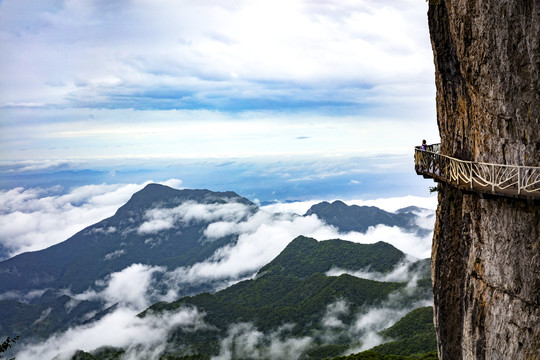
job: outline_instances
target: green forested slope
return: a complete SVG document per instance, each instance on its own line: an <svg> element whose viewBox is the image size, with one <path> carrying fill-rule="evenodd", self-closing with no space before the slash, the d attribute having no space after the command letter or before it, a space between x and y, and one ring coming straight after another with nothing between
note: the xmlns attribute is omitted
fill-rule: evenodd
<svg viewBox="0 0 540 360"><path fill-rule="evenodd" d="M361 244L340 240L333 240L319 241L303 236L299 236L289 244L287 248L272 261L260 270L258 274L280 274L302 278L317 272L325 273L333 267L337 267L353 271L368 268L372 271L384 273L390 271L397 263L405 258L405 254L388 243L380 242L373 244Z"/></svg>
<svg viewBox="0 0 540 360"><path fill-rule="evenodd" d="M391 327L380 334L387 338L394 340L373 348L373 350L383 354L389 354L404 355L419 354L435 350L437 345L436 340L435 329L433 323L433 307L423 307L414 310L401 319Z"/></svg>
<svg viewBox="0 0 540 360"><path fill-rule="evenodd" d="M199 354L209 356L219 351L219 341L224 337L232 324L245 323L253 324L256 329L264 333L270 332L286 324L293 324L289 336L311 336L314 340L313 347L303 355L307 359L320 359L342 353L351 345L349 337L336 338L337 343L329 344L316 337L326 330L321 322L329 305L341 300L346 302L350 310L340 316L340 320L347 326L351 326L358 311L383 304L392 292L396 303L402 302L406 306L416 299L425 298L431 286L429 281L420 281L416 291L405 290L406 283L384 282L363 279L344 274L337 277L330 277L321 272L334 267L359 269L369 267L384 273L389 271L404 257L403 253L386 243L363 245L341 240L318 241L304 237L298 237L277 257L260 271L255 279L241 282L214 294L206 293L191 297L186 297L172 303L156 303L139 316L142 317L188 307L195 307L200 311L205 313L205 322L212 327L211 331L195 333L178 329L169 335L168 341L173 344L172 348L184 347L188 344L192 351ZM181 356L172 350L169 356Z"/></svg>
<svg viewBox="0 0 540 360"><path fill-rule="evenodd" d="M422 307L413 310L389 328L379 333L389 341L373 348L370 350L348 356L337 357L332 360L410 360L417 359L428 360L437 359L437 347L435 329L433 323L433 307Z"/></svg>
<svg viewBox="0 0 540 360"><path fill-rule="evenodd" d="M145 215L148 210L153 208L170 209L191 200L200 204L223 204L233 202L244 204L254 213L258 208L248 200L232 192L214 192L207 190L178 190L156 184L149 184L142 190L134 194L126 204L118 209L115 215L81 231L65 241L40 251L21 254L0 263L0 292L33 290L41 288L57 289L71 288L72 292L82 292L93 286L95 281L103 278L110 273L122 270L134 263L174 267L190 265L208 258L219 248L235 240L233 236L224 237L212 242L201 242L201 233L209 224L205 221L199 221L182 224L181 228L164 229L159 235L162 240L158 246L153 246L146 241L153 236L136 231L146 220ZM121 251L121 256L106 257L116 251Z"/></svg>

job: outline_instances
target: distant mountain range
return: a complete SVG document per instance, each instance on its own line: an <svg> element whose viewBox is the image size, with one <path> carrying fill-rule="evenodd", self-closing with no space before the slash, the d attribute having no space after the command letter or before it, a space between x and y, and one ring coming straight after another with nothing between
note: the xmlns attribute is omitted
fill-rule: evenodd
<svg viewBox="0 0 540 360"><path fill-rule="evenodd" d="M24 253L7 260L0 262L0 293L13 292L25 292L43 289L59 290L65 288L70 288L72 292L80 292L92 287L95 281L135 263L172 267L191 265L208 258L218 249L236 240L234 236L227 236L211 241L201 241L203 231L211 221L198 220L177 224L173 227L161 229L159 239L153 239L150 232L141 231L141 227L148 223L146 216L148 211L156 208L173 210L187 202L199 204L226 204L235 203L245 205L246 217L258 211L255 204L233 192L214 192L207 190L178 190L158 184L150 184L136 194L111 217L81 231L65 241L40 251ZM365 232L369 227L381 224L400 227L406 230L418 232L420 228L414 223L417 216L411 212L390 213L375 207L348 206L339 200L332 203L325 202L312 206L304 216L317 215L320 219L344 232L354 231Z"/></svg>
<svg viewBox="0 0 540 360"><path fill-rule="evenodd" d="M415 233L420 236L426 236L430 231L417 225L416 221L419 216L414 213L422 210L420 208L412 206L398 210L394 213L388 212L372 206L360 206L354 205L350 206L338 200L331 203L324 202L314 205L306 212L305 217L314 214L327 223L334 226L343 232L349 232L354 231L363 233L367 231L370 227L378 225L394 226L399 227L407 231Z"/></svg>
<svg viewBox="0 0 540 360"><path fill-rule="evenodd" d="M150 184L136 194L111 217L84 229L67 240L44 250L21 254L0 263L0 300L0 335L44 338L73 326L93 322L115 309L115 305L105 309L103 303L89 299L73 301L70 293L80 293L95 288L98 281L135 263L172 269L193 265L208 259L219 249L237 242L239 236L232 234L209 240L204 235L209 224L233 217L238 220L246 219L260 211L255 204L233 192L214 192L207 190L176 190L162 185ZM407 291L405 282L383 282L363 279L344 274L336 277L324 275L333 267L352 271L367 270L385 274L405 261L406 255L389 244L381 242L369 245L357 244L341 240L318 241L301 236L292 241L283 252L271 262L261 268L254 279L241 282L214 294L208 293L183 298L171 303L157 303L141 314L169 311L182 306L194 306L207 314L205 320L218 330L206 333L170 333L169 340L176 350L185 345L177 339L189 341L190 352L205 357L218 351L219 341L232 323L251 322L262 331L270 331L289 322L295 323L293 335L313 337L315 343L308 358L337 355L351 345L350 339L342 339L335 344L321 341L320 319L332 302L347 299L348 308L357 310L383 303L390 293L398 294L404 305L428 297L431 287L429 277L429 262L421 261L410 265L409 270L421 275L414 292ZM393 214L374 207L348 206L339 200L332 203L325 202L312 206L304 216L313 215L342 232L365 232L370 226L383 225L399 227L407 231L423 234L427 231L416 224L418 208L407 208ZM185 289L185 295L213 289L209 284L198 284ZM341 318L343 324L350 325L354 319L352 309L350 314ZM27 293L43 294L28 298ZM181 354L170 350L171 357Z"/></svg>
<svg viewBox="0 0 540 360"><path fill-rule="evenodd" d="M48 289L57 290L69 287L73 292L81 292L93 286L95 281L135 263L173 267L188 265L199 262L209 257L219 248L235 240L232 236L224 237L211 242L201 242L201 235L210 222L198 219L182 222L181 226L167 226L164 219L156 218L154 222L159 226L161 221L159 240L153 241L152 233L141 227L152 222L147 216L148 211L155 209L176 211L178 215L182 210L177 207L188 202L199 204L225 204L236 203L245 205L246 217L259 209L250 201L232 192L214 192L206 190L178 190L158 184L150 184L136 194L111 217L84 229L67 240L43 250L21 254L0 263L0 293L11 291L30 291L38 289Z"/></svg>

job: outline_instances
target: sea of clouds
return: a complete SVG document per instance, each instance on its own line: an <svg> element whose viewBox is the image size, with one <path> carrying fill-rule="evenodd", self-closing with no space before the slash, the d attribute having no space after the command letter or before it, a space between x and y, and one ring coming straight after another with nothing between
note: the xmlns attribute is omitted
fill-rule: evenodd
<svg viewBox="0 0 540 360"><path fill-rule="evenodd" d="M11 257L23 252L40 250L65 240L77 232L114 214L119 207L126 203L133 194L152 181L137 184L110 184L88 185L73 188L65 193L55 188L24 188L20 187L7 190L0 190L0 244L7 250L6 257ZM283 228L301 226L298 235L319 234L315 238L322 239L336 237L341 234L314 218L301 220L289 215L302 215L313 205L325 199L286 203L278 203L260 207L265 211L245 221L234 221L238 218L236 213L208 228L206 234L209 238L233 232L250 233L265 226ZM214 216L220 216L224 213L243 211L239 204L227 204L218 209L204 209L202 204L187 203L176 209L156 209L147 214L148 220L138 231L142 233L151 233L170 227L180 217L188 216L204 218L200 211L212 211ZM407 253L419 257L428 257L430 245L409 234L405 234L397 241L392 241L400 232L399 228L379 227L370 228L367 234L348 234L347 240L370 243L378 241L387 241ZM346 200L347 205L376 206L387 211L393 211L408 206L414 205L426 209L420 214L419 225L427 229L433 228L436 197L406 196L373 200ZM178 188L182 185L182 180L170 179L160 184Z"/></svg>
<svg viewBox="0 0 540 360"><path fill-rule="evenodd" d="M38 343L27 342L20 346L16 359L52 358L60 353L67 358L77 349L90 351L105 345L126 348L125 359L154 359L163 351L163 339L168 331L176 327L187 329L211 331L211 326L205 323L204 314L193 308L184 308L170 314L151 315L141 319L135 316L156 301L172 301L181 296L182 284L212 284L216 291L244 279L253 277L259 269L273 259L298 235L310 236L318 240L338 238L360 243L388 242L409 255L408 259L388 274L379 274L368 271L351 272L346 269L331 269L327 275L336 276L345 273L360 277L382 281L407 281L414 289L417 276L409 271L408 265L414 260L430 256L432 233L422 237L395 227L380 225L371 228L365 233L342 233L337 229L324 223L314 215L301 217L317 200L303 202L279 203L260 207L260 211L250 212L248 206L235 202L220 204L203 204L187 202L173 208L154 208L145 213L145 220L135 231L159 242L160 232L193 221L208 220L209 224L204 232L205 241L211 241L223 236L236 235L238 240L217 250L211 257L194 265L170 270L165 267L133 264L98 281L95 288L76 294L65 291L73 299L67 306L74 307L79 300L102 301L104 308L116 304L115 310L93 323L76 327ZM55 195L52 189L28 189L18 188L0 192L0 242L12 255L31 250L38 250L62 241L78 231L111 215L137 191L143 188L147 183L135 184L94 185L75 188L67 193ZM329 305L321 324L325 331L317 337L329 342L339 333L345 332L365 349L376 345L382 341L377 332L391 325L413 308L430 304L430 298L406 308L398 307L396 299L389 298L384 304L358 312L353 327L345 328L339 317L351 311L345 299ZM231 324L226 337L222 339L220 352L216 359L230 359L247 354L274 359L285 358L293 359L312 344L314 338L308 337L296 338L289 336L287 328L276 329L270 334L261 333L252 323ZM348 204L377 206L388 211L414 205L423 208L418 213L418 225L433 230L435 198L406 197L365 201L359 200L344 201ZM171 179L162 184L180 188L181 180ZM45 311L38 321L44 321L49 314ZM123 256L120 250L113 256Z"/></svg>
<svg viewBox="0 0 540 360"><path fill-rule="evenodd" d="M126 352L122 359L131 360L157 359L166 347L165 340L169 331L180 328L185 331L216 331L213 326L205 322L205 314L194 307L183 307L172 312L152 313L142 318L136 315L151 304L150 300L154 287L151 281L152 273L159 269L138 264L134 264L122 271L114 274L108 279L106 288L100 293L74 295L74 299L104 299L108 305L118 304L115 310L97 321L90 324L73 327L63 333L54 335L45 341L34 343L26 343L17 354L17 359L28 360L39 358L46 359L69 359L76 350L92 351L103 346L122 347ZM401 298L416 290L416 274L410 273L406 278L411 278L404 292L391 293L385 301L378 305L355 310L350 307L346 299L340 299L328 305L319 325L320 330L308 336L296 337L290 332L296 324L287 324L266 333L262 332L252 323L243 322L231 324L226 334L220 341L220 352L212 359L219 360L230 360L238 358L269 359L296 359L315 343L331 343L338 338L346 337L353 343L358 345L350 348L347 353L362 351L385 342L378 332L392 325L402 317L415 308L432 305L432 299L427 297L404 306ZM340 317L354 313L353 324L346 325ZM401 272L402 265L398 265L395 272Z"/></svg>

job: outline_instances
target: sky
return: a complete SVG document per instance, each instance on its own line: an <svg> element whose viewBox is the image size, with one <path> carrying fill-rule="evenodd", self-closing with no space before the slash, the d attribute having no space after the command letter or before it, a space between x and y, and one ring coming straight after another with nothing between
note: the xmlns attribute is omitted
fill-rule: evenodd
<svg viewBox="0 0 540 360"><path fill-rule="evenodd" d="M129 159L273 158L287 156L363 156L377 154L405 154L424 137L436 140L434 72L426 15L427 3L416 0L375 1L291 0L284 1L148 0L99 1L93 0L5 0L0 2L0 142L3 165L30 164L43 167L71 164L90 166L97 161L109 160L118 164Z"/></svg>
<svg viewBox="0 0 540 360"><path fill-rule="evenodd" d="M427 3L417 0L289 0L285 1L151 0L1 0L0 5L0 203L0 222L5 224L0 245L13 247L15 239L38 239L29 245L25 240L16 249L35 249L35 244L50 244L46 229L54 229L55 239L99 218L99 206L118 206L99 203L99 193L125 190L122 201L149 182L173 183L183 188L205 188L216 191L233 191L263 205L276 202L345 199L362 201L409 196L429 197L430 182L418 177L413 170L412 149L424 138L430 143L438 141L435 108L434 66L427 25ZM82 198L73 195L91 191Z"/></svg>

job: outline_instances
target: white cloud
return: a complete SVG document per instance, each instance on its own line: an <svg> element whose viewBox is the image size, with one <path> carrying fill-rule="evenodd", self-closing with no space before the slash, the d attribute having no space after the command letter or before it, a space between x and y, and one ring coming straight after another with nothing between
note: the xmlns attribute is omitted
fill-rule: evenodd
<svg viewBox="0 0 540 360"><path fill-rule="evenodd" d="M339 316L348 315L350 311L347 302L343 300L337 300L336 302L332 303L327 306L325 314L321 322L322 326L326 328L344 328L345 325ZM328 276L333 276L332 274Z"/></svg>
<svg viewBox="0 0 540 360"><path fill-rule="evenodd" d="M362 233L352 232L341 237L344 239L365 244L371 244L380 241L386 242L392 245L402 251L417 258L426 258L431 256L431 250L432 232L422 238L413 233L406 232L397 227L390 227L383 225L378 225L374 227L369 227L367 232L363 234Z"/></svg>
<svg viewBox="0 0 540 360"><path fill-rule="evenodd" d="M185 101L222 96L225 91L243 98L254 92L260 97L274 98L284 94L298 96L301 89L308 93L318 86L326 92L337 91L346 100L354 99L358 93L352 90L360 84L377 85L381 88L409 83L432 82L432 58L425 13L427 5L411 0L383 4L376 1L351 2L333 1L315 4L301 0L245 2L229 6L218 1L186 2L162 1L158 4L150 1L122 2L112 6L89 1L67 2L59 7L49 0L39 7L30 2L5 0L0 13L3 35L1 50L6 56L1 63L5 74L3 84L11 89L3 103L22 104L35 103L64 104L70 101L86 103L101 102L110 96L122 105L120 98L110 95L125 95L136 101L137 90L146 89L147 97L157 96L157 89L188 89L177 96ZM380 96L381 91L369 91L364 87L366 97ZM60 54L73 54L68 63ZM403 93L392 91L389 96L398 97ZM315 99L324 97L315 92ZM42 54L36 61L36 53Z"/></svg>
<svg viewBox="0 0 540 360"><path fill-rule="evenodd" d="M418 277L417 273L409 269L416 259L407 259L399 263L388 273L383 273L372 271L369 269L365 269L357 271L353 271L345 269L333 268L326 272L326 276L339 276L343 274L348 274L355 277L384 282L408 282Z"/></svg>
<svg viewBox="0 0 540 360"><path fill-rule="evenodd" d="M437 196L423 197L408 195L402 197L382 198L371 200L353 200L347 201L347 205L371 206L375 206L387 211L393 212L401 208L404 208L410 206L415 206L433 211L436 210L438 202Z"/></svg>
<svg viewBox="0 0 540 360"><path fill-rule="evenodd" d="M6 172L8 173L16 173L29 171L44 170L58 168L64 166L69 168L77 164L77 163L73 161L59 160L30 160L20 161L15 164L8 162L0 161L0 166L4 166L15 165Z"/></svg>
<svg viewBox="0 0 540 360"><path fill-rule="evenodd" d="M121 249L110 253L106 254L104 258L106 260L111 260L119 257L125 254L126 253L125 249Z"/></svg>
<svg viewBox="0 0 540 360"><path fill-rule="evenodd" d="M360 340L362 344L360 351L366 350L382 343L383 339L376 333L382 330L389 327L405 315L406 315L409 309L396 309L380 307L375 307L366 312L357 316L357 318L350 331L354 333L361 334Z"/></svg>
<svg viewBox="0 0 540 360"><path fill-rule="evenodd" d="M31 326L33 327L35 326L44 320L49 316L52 311L52 308L48 307L50 308L45 309L40 316Z"/></svg>
<svg viewBox="0 0 540 360"><path fill-rule="evenodd" d="M217 204L204 204L191 201L187 201L174 208L156 208L147 211L145 215L146 221L139 227L137 231L142 234L154 233L175 227L175 223L179 222L185 225L191 222L196 222L203 221L208 222L220 220L228 220L241 219L249 213L250 209L247 205L235 202L231 203Z"/></svg>
<svg viewBox="0 0 540 360"><path fill-rule="evenodd" d="M80 294L73 294L68 290L64 291L72 297L74 301L89 300L93 300L104 301L106 307L118 304L123 307L135 309L141 311L150 305L152 300L158 300L153 297L155 291L156 281L153 274L163 273L166 269L162 267L139 264L133 264L120 271L110 274L104 279L96 281L97 286L102 288L102 290L89 290Z"/></svg>
<svg viewBox="0 0 540 360"><path fill-rule="evenodd" d="M42 296L44 292L48 290L46 289L35 289L37 290L32 290L28 292L12 291L5 292L0 294L0 301L7 300L16 300L20 302L26 303L31 301Z"/></svg>
<svg viewBox="0 0 540 360"><path fill-rule="evenodd" d="M311 346L312 338L308 337L295 338L286 333L292 328L289 326L282 327L268 334L261 332L251 323L239 323L231 325L225 338L221 340L220 349L220 353L216 356L212 357L212 360L229 360L245 358L266 359L274 360L289 359L293 360L298 359L305 350Z"/></svg>
<svg viewBox="0 0 540 360"><path fill-rule="evenodd" d="M147 265L137 264L133 264L122 271L112 274L109 279L107 288L103 291L103 295L108 299L110 303L121 303L127 306L132 305L139 309L149 306L147 292L152 287L152 277L154 273L164 271L164 268L158 267L151 267Z"/></svg>
<svg viewBox="0 0 540 360"><path fill-rule="evenodd" d="M112 184L90 185L78 187L63 195L49 195L47 190L32 188L28 189L18 188L7 190L0 190L0 241L10 252L11 256L24 252L40 250L65 240L84 228L113 215L119 207L129 200L132 194L140 190L151 181L140 184ZM164 183L179 186L180 180L171 179ZM116 230L111 228L102 230L109 233Z"/></svg>
<svg viewBox="0 0 540 360"><path fill-rule="evenodd" d="M403 291L400 290L390 293L387 299L382 304L364 309L357 313L354 321L348 330L349 336L356 339L360 346L351 348L346 352L349 354L367 350L388 340L383 338L377 333L391 326L408 313L414 309L433 305L433 300L431 296L426 294L426 298L406 302L406 305L403 304L403 299L410 296L415 293L417 286L416 284L417 278L414 274Z"/></svg>
<svg viewBox="0 0 540 360"><path fill-rule="evenodd" d="M282 202L277 202L274 204L266 205L261 208L269 212L282 213L292 213L296 214L301 215L305 214L309 209L312 206L324 200L310 200L308 201Z"/></svg>
<svg viewBox="0 0 540 360"><path fill-rule="evenodd" d="M300 235L310 236L319 239L338 238L339 234L336 229L324 224L316 216L302 217L289 214L275 215L262 210L242 222L219 223L215 226L210 225L205 233L208 236L224 235L234 233L238 234L237 242L219 249L207 260L196 264L188 268L180 268L174 271L177 280L191 283L212 280L241 277L249 273L252 274L274 258L295 238Z"/></svg>
<svg viewBox="0 0 540 360"><path fill-rule="evenodd" d="M72 328L61 334L54 335L42 343L27 345L17 353L16 358L20 360L51 359L58 355L63 359L68 359L77 350L91 351L105 345L124 348L127 354L125 358L136 360L157 359L164 347L164 340L168 332L175 327L181 327L191 332L208 327L204 322L204 314L199 313L195 308L182 308L172 312L166 312L159 315L150 315L143 318L137 317L137 311L125 307L121 307L95 323Z"/></svg>

